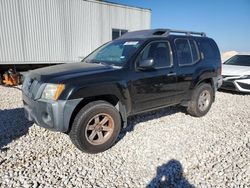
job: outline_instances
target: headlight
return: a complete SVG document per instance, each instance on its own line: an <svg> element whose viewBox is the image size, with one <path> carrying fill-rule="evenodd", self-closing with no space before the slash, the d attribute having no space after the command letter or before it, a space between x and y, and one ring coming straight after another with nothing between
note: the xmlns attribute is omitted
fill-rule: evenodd
<svg viewBox="0 0 250 188"><path fill-rule="evenodd" d="M61 94L65 87L64 84L47 84L42 94L42 99L53 100L57 100Z"/></svg>

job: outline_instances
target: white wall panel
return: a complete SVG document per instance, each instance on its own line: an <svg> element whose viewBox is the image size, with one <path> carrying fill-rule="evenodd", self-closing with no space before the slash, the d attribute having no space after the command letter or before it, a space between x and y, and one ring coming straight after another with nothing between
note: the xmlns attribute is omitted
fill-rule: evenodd
<svg viewBox="0 0 250 188"><path fill-rule="evenodd" d="M0 0L0 64L13 63L45 63L70 62L79 60L80 56L85 56L104 43L112 40L112 28L129 30L150 29L151 11L137 8L109 3L90 0Z"/></svg>
<svg viewBox="0 0 250 188"><path fill-rule="evenodd" d="M25 61L30 62L35 61L33 62L38 62L42 60L45 61L49 61L49 48L48 33L47 14L46 1L36 0L19 0L20 7L20 23L22 28L23 42L23 48L24 53Z"/></svg>
<svg viewBox="0 0 250 188"><path fill-rule="evenodd" d="M23 46L22 48L23 42L21 29L20 22L18 4L16 0L0 0L0 62L10 62L18 60L19 61L24 61L23 50Z"/></svg>

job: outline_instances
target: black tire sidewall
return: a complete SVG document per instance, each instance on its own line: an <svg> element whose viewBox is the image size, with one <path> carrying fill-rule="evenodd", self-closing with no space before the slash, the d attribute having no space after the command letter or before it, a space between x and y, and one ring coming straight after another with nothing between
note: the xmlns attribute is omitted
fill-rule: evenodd
<svg viewBox="0 0 250 188"><path fill-rule="evenodd" d="M73 131L75 132L78 144L77 145L80 150L90 153L96 153L104 151L111 147L114 143L118 136L121 128L121 120L119 112L110 104L99 102L99 104L93 104L89 109L84 109L80 111L76 117L72 127L72 129L76 129ZM114 129L112 134L110 138L104 143L100 145L94 145L90 143L87 139L85 135L85 131L89 120L99 113L104 113L108 114L113 118L114 124Z"/></svg>

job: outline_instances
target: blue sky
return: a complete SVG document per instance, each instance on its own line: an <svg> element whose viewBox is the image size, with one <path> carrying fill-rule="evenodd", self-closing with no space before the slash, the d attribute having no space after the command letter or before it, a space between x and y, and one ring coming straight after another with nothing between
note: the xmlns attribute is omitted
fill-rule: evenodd
<svg viewBox="0 0 250 188"><path fill-rule="evenodd" d="M235 50L241 52L250 52L250 0L209 0L205 1L199 0L128 0L109 0L112 2L148 8L152 9L152 17L151 24L152 28L167 28L188 30L201 31L206 32L208 36L216 40L219 47L222 52L226 51Z"/></svg>

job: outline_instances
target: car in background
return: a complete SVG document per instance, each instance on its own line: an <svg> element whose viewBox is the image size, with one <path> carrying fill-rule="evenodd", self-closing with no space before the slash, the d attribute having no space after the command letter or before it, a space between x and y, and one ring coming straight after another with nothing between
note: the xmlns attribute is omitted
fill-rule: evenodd
<svg viewBox="0 0 250 188"><path fill-rule="evenodd" d="M224 62L222 70L223 82L221 89L236 91L247 93L250 93L250 55L236 55Z"/></svg>

